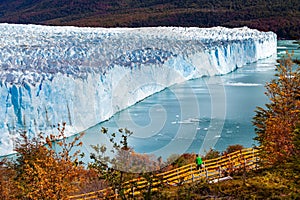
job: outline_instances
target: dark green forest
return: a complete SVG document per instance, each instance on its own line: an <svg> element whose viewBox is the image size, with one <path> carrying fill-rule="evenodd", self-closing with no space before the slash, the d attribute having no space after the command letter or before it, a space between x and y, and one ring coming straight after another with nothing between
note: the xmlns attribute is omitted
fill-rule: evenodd
<svg viewBox="0 0 300 200"><path fill-rule="evenodd" d="M207 27L218 26L235 27L246 26L264 31L275 31L280 39L300 39L300 1L288 0L284 1L278 0L222 0L188 0L184 1L176 0L150 0L146 1L138 0L101 0L103 1L91 0L86 1L82 0L27 0L23 1L19 0L0 0L0 23L27 23L50 25L67 25L78 26L101 27L130 27L153 26L188 26Z"/></svg>

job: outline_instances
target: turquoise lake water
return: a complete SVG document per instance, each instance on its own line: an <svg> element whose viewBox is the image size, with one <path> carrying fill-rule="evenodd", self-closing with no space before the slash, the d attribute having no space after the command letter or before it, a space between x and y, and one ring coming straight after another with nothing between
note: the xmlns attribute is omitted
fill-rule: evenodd
<svg viewBox="0 0 300 200"><path fill-rule="evenodd" d="M211 148L221 151L225 150L229 145L240 144L246 147L251 147L258 144L253 139L255 136L254 128L251 121L255 113L256 106L263 107L268 100L264 93L265 91L264 84L274 78L276 61L279 57L285 55L286 49L290 52L295 51L294 58L300 59L300 52L299 45L294 43L294 41L278 41L278 53L277 57L261 60L256 63L250 64L238 69L233 72L223 76L207 77L188 81L184 83L177 84L160 92L155 94L116 114L109 120L98 124L86 130L82 139L83 145L80 150L85 153L87 161L90 153L95 152L90 145L105 145L108 149L107 153L112 148L108 137L100 133L102 127L107 127L110 133L116 132L120 128L127 128L134 133L129 138L129 144L136 152L150 154L157 156L161 156L165 159L174 154L181 154L186 152L203 154ZM71 142L73 137L68 138Z"/></svg>
<svg viewBox="0 0 300 200"><path fill-rule="evenodd" d="M129 108L116 114L109 120L88 129L82 139L84 144L83 149L86 153L94 152L89 145L104 144L109 148L110 144L107 137L100 134L101 127L107 127L110 133L117 132L118 128L127 128L133 132L133 135L129 137L129 144L136 151L140 153L152 154L166 158L173 154L181 154L187 152L191 152L203 154L211 148L221 151L225 150L229 145L240 144L247 148L258 144L253 139L255 136L254 128L251 121L255 113L256 106L262 106L269 101L264 93L265 91L264 84L274 78L276 59L275 57L244 66L229 74L221 76L200 78L175 85L149 97ZM299 46L291 41L278 41L278 57L284 55L286 50L290 51L295 50L295 57L300 58Z"/></svg>

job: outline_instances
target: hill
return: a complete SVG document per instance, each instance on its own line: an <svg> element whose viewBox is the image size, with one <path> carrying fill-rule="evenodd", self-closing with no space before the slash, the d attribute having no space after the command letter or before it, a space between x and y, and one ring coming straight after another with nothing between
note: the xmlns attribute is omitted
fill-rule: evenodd
<svg viewBox="0 0 300 200"><path fill-rule="evenodd" d="M80 26L103 27L129 27L152 26L197 26L201 27L222 26L231 27L246 26L264 31L273 31L277 33L279 38L296 39L300 39L300 1L288 0L284 1L278 0L215 0L188 0L184 1L178 0L149 0L147 1L137 0L50 0L0 0L0 23L28 23L50 25L67 25Z"/></svg>

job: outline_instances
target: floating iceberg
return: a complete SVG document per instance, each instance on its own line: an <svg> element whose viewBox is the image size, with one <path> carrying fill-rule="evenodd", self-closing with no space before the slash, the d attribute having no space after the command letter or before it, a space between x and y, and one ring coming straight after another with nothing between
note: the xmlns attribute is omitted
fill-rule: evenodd
<svg viewBox="0 0 300 200"><path fill-rule="evenodd" d="M206 28L161 27L145 28L87 28L5 24L0 24L0 88L1 92L0 103L0 156L13 152L13 143L19 129L26 130L30 135L41 131L47 133L56 133L56 123L67 122L70 134L82 131L100 122L108 119L115 113L132 105L148 96L174 84L199 77L226 74L244 65L276 54L277 39L275 34L271 32L260 32L246 27L230 29L222 27Z"/></svg>

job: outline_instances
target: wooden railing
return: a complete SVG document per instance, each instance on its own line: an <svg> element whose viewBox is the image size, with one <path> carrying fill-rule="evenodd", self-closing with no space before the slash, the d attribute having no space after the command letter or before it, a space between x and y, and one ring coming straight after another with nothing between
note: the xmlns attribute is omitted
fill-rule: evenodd
<svg viewBox="0 0 300 200"><path fill-rule="evenodd" d="M201 180L201 179L205 179L211 182L216 182L221 180L227 177L228 179L230 173L240 170L250 170L258 168L259 153L259 149L248 148L225 155L218 158L203 161L204 167L198 171L195 164L190 164L165 172L156 174L151 177L151 182L147 181L144 177L133 179L122 184L122 191L113 191L112 187L101 190L93 192L78 195L70 196L69 199L100 199L104 197L109 198L115 198L117 199L120 194L133 197L138 196L148 191L153 192L157 191L161 186L166 185L176 186Z"/></svg>

